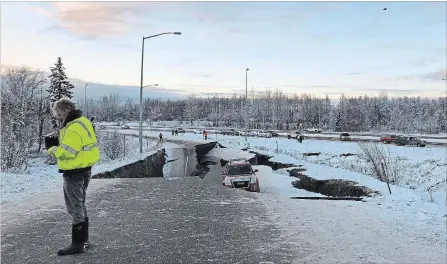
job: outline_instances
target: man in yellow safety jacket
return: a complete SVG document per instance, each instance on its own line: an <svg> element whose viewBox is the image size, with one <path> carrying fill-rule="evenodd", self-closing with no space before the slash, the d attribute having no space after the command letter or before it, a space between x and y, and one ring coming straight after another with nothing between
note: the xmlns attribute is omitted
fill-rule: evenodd
<svg viewBox="0 0 447 264"><path fill-rule="evenodd" d="M75 109L75 105L69 98L62 98L54 103L52 111L54 116L63 122L63 128L60 130L58 138L51 136L46 136L45 140L45 144L49 154L57 159L58 168L60 173L63 173L64 182L63 183L64 197L67 211L72 217L72 242L68 247L58 250L58 255L67 255L83 253L85 248L89 247L88 237L89 221L85 204L86 192L91 176L91 169L99 160L99 150L94 129L90 120L83 116L81 111Z"/></svg>

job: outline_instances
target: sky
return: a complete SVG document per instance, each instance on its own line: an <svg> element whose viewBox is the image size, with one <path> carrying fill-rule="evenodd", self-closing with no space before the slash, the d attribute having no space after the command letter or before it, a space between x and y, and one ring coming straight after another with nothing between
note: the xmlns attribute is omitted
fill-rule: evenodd
<svg viewBox="0 0 447 264"><path fill-rule="evenodd" d="M10 67L26 66L48 72L58 56L62 57L67 76L83 82L105 84L111 92L121 87L138 87L140 83L142 37L164 32L181 31L182 35L165 35L145 40L144 59L144 86L157 83L160 89L170 91L174 94L245 93L246 71L249 90L261 91L281 89L285 93L294 94L309 93L319 96L339 97L341 93L349 96L376 95L385 90L389 96L420 96L427 97L446 96L446 87L447 43L446 2L1 2L1 58L2 71Z"/></svg>

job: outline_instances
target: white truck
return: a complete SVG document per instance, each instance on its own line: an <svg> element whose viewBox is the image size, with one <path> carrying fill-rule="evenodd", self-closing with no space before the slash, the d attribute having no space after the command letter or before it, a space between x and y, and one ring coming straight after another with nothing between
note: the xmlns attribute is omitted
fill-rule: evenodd
<svg viewBox="0 0 447 264"><path fill-rule="evenodd" d="M309 128L304 130L308 133L320 133L322 132L321 129L315 128Z"/></svg>
<svg viewBox="0 0 447 264"><path fill-rule="evenodd" d="M299 139L300 135L301 137L302 135L300 131L295 131L291 132L287 134L287 138L289 139L293 138L294 139Z"/></svg>

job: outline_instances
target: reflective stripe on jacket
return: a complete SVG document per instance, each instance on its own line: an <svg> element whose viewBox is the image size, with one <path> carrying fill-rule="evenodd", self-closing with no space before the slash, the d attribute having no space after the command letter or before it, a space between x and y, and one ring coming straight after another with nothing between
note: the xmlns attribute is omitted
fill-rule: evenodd
<svg viewBox="0 0 447 264"><path fill-rule="evenodd" d="M60 145L49 148L48 152L57 159L58 168L63 171L79 169L91 167L99 161L99 150L95 133L91 122L86 117L82 116L67 123L60 131L59 138Z"/></svg>

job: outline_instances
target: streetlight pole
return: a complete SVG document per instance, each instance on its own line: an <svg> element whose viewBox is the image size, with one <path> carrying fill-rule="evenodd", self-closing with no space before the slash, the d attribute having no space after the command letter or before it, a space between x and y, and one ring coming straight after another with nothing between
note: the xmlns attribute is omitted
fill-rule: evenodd
<svg viewBox="0 0 447 264"><path fill-rule="evenodd" d="M152 87L156 87L159 85L157 84L153 84L151 85L147 85L143 86L143 88ZM151 120L148 121L150 121L149 124L150 126L151 124ZM150 130L151 132L151 127Z"/></svg>
<svg viewBox="0 0 447 264"><path fill-rule="evenodd" d="M86 89L88 85L88 83L86 83L85 86L84 102L85 106L86 116L88 119L88 109L86 95Z"/></svg>
<svg viewBox="0 0 447 264"><path fill-rule="evenodd" d="M147 39L163 35L171 34L176 35L181 35L181 32L164 32L166 33L162 33L146 37L142 36L142 47L141 62L140 91L140 106L139 135L140 153L143 153L143 147L142 128L142 120L143 110L142 106L143 102L143 78L144 58L144 41Z"/></svg>
<svg viewBox="0 0 447 264"><path fill-rule="evenodd" d="M245 135L245 139L246 143L248 141L247 136L248 133L247 122L248 115L247 110L247 106L248 90L248 74L249 68L246 68L246 88L245 105L245 119L244 117L245 125L245 130L246 128Z"/></svg>

